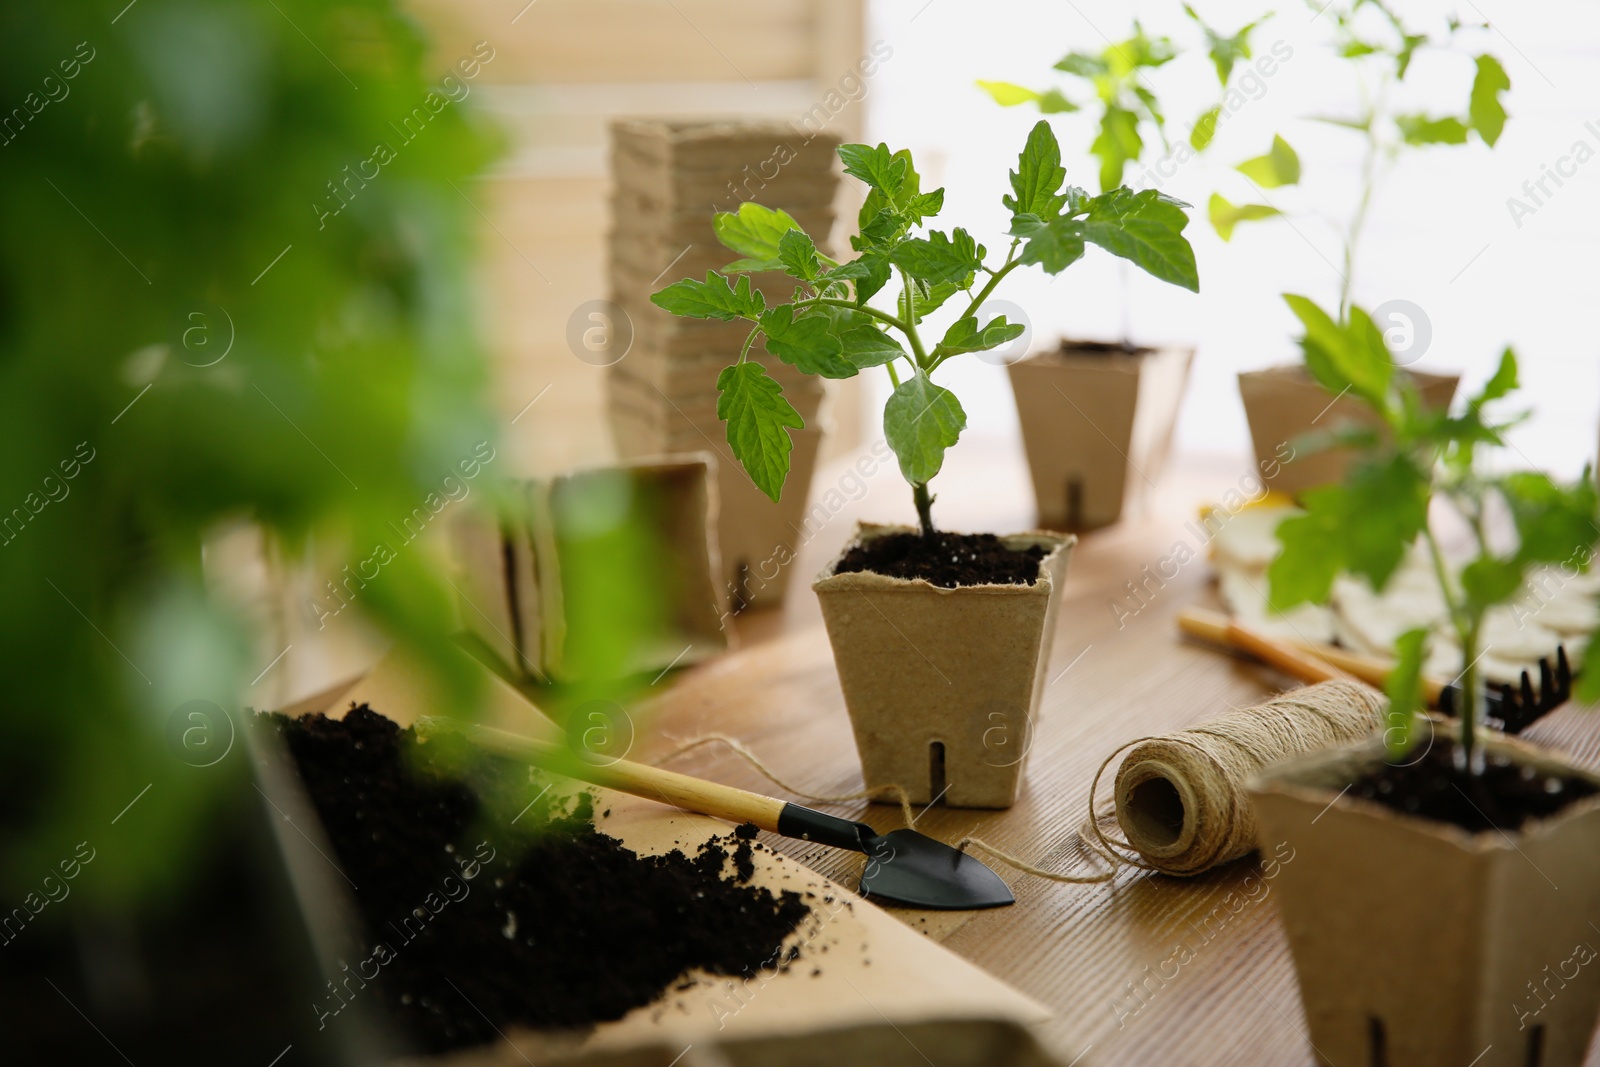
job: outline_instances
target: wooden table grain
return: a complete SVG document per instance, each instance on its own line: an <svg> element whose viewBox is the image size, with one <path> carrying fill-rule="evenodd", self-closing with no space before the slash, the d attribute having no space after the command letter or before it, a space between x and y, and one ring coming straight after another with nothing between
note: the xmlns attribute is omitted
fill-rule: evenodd
<svg viewBox="0 0 1600 1067"><path fill-rule="evenodd" d="M1298 993L1270 879L1253 857L1188 880L1125 869L1108 885L1064 885L1000 868L1018 896L1014 907L965 914L896 910L903 919L1056 1011L1042 1033L1063 1064L1195 1065L1312 1063ZM1249 468L1243 459L1188 463L1154 485L1139 512L1116 527L1084 536L1072 561L1051 655L1049 678L1019 801L1009 811L991 812L933 807L920 814L916 828L951 842L971 833L1051 869L1087 869L1077 841L1093 774L1108 753L1133 738L1176 731L1235 707L1256 703L1293 684L1270 670L1178 640L1174 616L1185 606L1217 603L1196 508L1238 484ZM789 602L781 610L739 620L741 650L668 678L640 714L641 757L659 756L689 737L720 731L741 739L788 781L813 794L840 794L861 789L859 767L830 649L808 580L845 540L856 516L903 521L910 515L909 496L891 467L806 536ZM1031 502L1018 461L1003 444L953 450L938 511L946 528L1009 532L1029 527ZM1563 749L1585 764L1600 767L1600 718L1568 706L1528 731L1530 740ZM776 788L727 750L703 748L676 758L673 768L756 790ZM862 860L850 854L775 838L770 843L831 877L853 886ZM856 802L826 806L887 831L904 822L897 806ZM822 498L846 467L820 471L812 499ZM1129 581L1143 592L1130 600Z"/></svg>

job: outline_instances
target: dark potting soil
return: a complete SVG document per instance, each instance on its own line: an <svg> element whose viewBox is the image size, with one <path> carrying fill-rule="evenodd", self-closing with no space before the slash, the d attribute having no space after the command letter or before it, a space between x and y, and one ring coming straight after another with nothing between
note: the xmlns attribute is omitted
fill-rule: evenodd
<svg viewBox="0 0 1600 1067"><path fill-rule="evenodd" d="M1099 355L1141 356L1151 353L1152 349L1125 342L1081 341L1063 342L1059 348L1051 351L1050 355L1066 356Z"/></svg>
<svg viewBox="0 0 1600 1067"><path fill-rule="evenodd" d="M852 546L835 568L835 573L869 572L906 579L923 579L934 585L947 588L983 584L1035 584L1046 550L1038 545L1022 549L1010 549L994 534L962 534L936 531L930 539L915 533L894 533Z"/></svg>
<svg viewBox="0 0 1600 1067"><path fill-rule="evenodd" d="M1440 738L1414 763L1404 766L1385 764L1354 782L1349 794L1374 801L1394 810L1454 825L1470 832L1490 830L1516 830L1533 821L1553 815L1572 803L1600 791L1586 779L1563 776L1549 776L1498 753L1487 753L1483 772L1471 775L1455 766L1456 742Z"/></svg>
<svg viewBox="0 0 1600 1067"><path fill-rule="evenodd" d="M346 1004L365 999L428 1053L493 1041L510 1025L571 1029L618 1018L655 1000L692 968L735 978L787 968L798 953L783 942L811 911L798 894L746 885L753 871L754 826L712 840L691 857L679 851L643 857L594 828L590 794L561 802L530 783L528 768L504 761L474 772L470 785L445 765L445 755L362 704L341 719L265 717L284 738L331 841L339 867L352 883L365 930L361 959L347 961L316 1011L327 1026ZM500 826L481 796L504 796L510 788L534 802Z"/></svg>

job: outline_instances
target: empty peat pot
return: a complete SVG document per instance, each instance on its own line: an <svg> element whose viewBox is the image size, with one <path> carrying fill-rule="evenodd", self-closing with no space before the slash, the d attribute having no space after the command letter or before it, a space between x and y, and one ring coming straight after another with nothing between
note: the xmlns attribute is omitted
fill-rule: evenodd
<svg viewBox="0 0 1600 1067"><path fill-rule="evenodd" d="M1583 1063L1600 1009L1600 934L1592 923L1600 913L1600 795L1589 795L1515 830L1470 833L1456 826L1405 814L1342 791L1385 763L1382 741L1375 740L1269 768L1250 782L1262 851L1287 848L1276 878L1281 911L1298 977L1311 1043L1322 1060L1346 1067L1531 1067L1571 1067ZM1490 760L1501 754L1536 781L1571 779L1600 785L1600 779L1532 746L1486 736L1482 743Z"/></svg>
<svg viewBox="0 0 1600 1067"><path fill-rule="evenodd" d="M1172 434L1193 359L1193 348L1145 348L1098 342L1063 342L1058 348L1030 355L1008 367L1036 500L1039 525L1048 529L1089 530L1112 524L1121 517L1126 502L1150 487L1170 451Z"/></svg>
<svg viewBox="0 0 1600 1067"><path fill-rule="evenodd" d="M1353 455L1348 448L1308 449L1303 439L1306 435L1334 430L1342 425L1367 427L1384 432L1377 417L1362 401L1350 396L1333 397L1298 363L1239 373L1239 389L1249 426L1259 472L1269 488L1295 496L1310 488L1342 480ZM1460 376L1411 370L1402 373L1409 374L1427 408L1441 410L1450 407Z"/></svg>
<svg viewBox="0 0 1600 1067"><path fill-rule="evenodd" d="M867 788L877 790L899 785L913 803L924 804L940 798L955 807L1006 808L1015 801L1046 674L1056 612L1074 536L1037 531L999 538L1009 549L1040 547L1045 551L1032 584L977 584L950 588L866 571L839 573L835 570L854 545L890 535L916 533L912 528L861 523L850 545L813 581L833 650Z"/></svg>

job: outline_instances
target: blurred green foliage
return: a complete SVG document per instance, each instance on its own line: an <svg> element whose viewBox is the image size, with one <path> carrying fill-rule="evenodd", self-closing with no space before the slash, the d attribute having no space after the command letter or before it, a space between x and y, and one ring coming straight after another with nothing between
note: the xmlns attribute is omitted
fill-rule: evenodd
<svg viewBox="0 0 1600 1067"><path fill-rule="evenodd" d="M1341 323L1303 296L1285 296L1306 331L1301 341L1307 372L1332 395L1350 394L1376 414L1385 433L1352 426L1324 435L1324 443L1349 445L1358 453L1343 481L1304 492L1303 513L1284 520L1276 529L1283 549L1267 570L1273 607L1283 611L1305 602L1327 603L1338 574L1358 575L1381 592L1416 543L1425 545L1460 653L1461 747L1470 756L1474 749L1484 684L1479 667L1487 612L1528 593L1527 577L1537 568L1556 566L1569 578L1589 569L1600 534L1600 501L1591 469L1567 485L1536 471L1501 472L1491 457L1525 415L1496 413L1519 387L1517 356L1505 348L1494 375L1454 414L1425 405L1413 378L1397 367L1372 317L1356 306ZM1403 755L1415 740L1415 713L1424 709L1419 678L1431 633L1420 628L1400 636L1389 687L1391 727L1385 734L1394 755ZM1447 562L1436 527L1447 516L1466 532L1467 557L1455 572ZM1600 693L1600 642L1588 641L1579 696L1592 700ZM1436 501L1444 514L1430 514Z"/></svg>
<svg viewBox="0 0 1600 1067"><path fill-rule="evenodd" d="M481 397L485 366L474 340L466 263L476 215L463 185L491 159L496 143L461 106L488 49L426 67L422 37L391 0L109 0L105 2L7 4L0 12L0 581L7 687L0 727L0 889L6 909L85 838L101 848L78 892L118 896L179 878L221 778L180 760L168 731L179 704L200 699L233 709L266 664L243 622L207 593L200 564L206 532L239 518L259 523L292 551L313 535L361 560L494 430ZM360 612L444 672L450 593L418 551L402 549L360 593ZM448 682L470 685L459 665Z"/></svg>

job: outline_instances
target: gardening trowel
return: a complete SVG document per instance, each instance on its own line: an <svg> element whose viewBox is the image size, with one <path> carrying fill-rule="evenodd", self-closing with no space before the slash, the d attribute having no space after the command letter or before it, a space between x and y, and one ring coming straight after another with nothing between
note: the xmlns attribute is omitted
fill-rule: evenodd
<svg viewBox="0 0 1600 1067"><path fill-rule="evenodd" d="M972 910L1013 904L1014 898L1006 883L975 857L906 827L881 835L870 826L765 796L643 764L591 757L554 743L539 741L498 729L431 719L418 727L444 727L458 731L488 752L530 762L602 787L738 823L748 823L777 834L863 853L869 858L860 883L860 894L876 901L929 909Z"/></svg>

